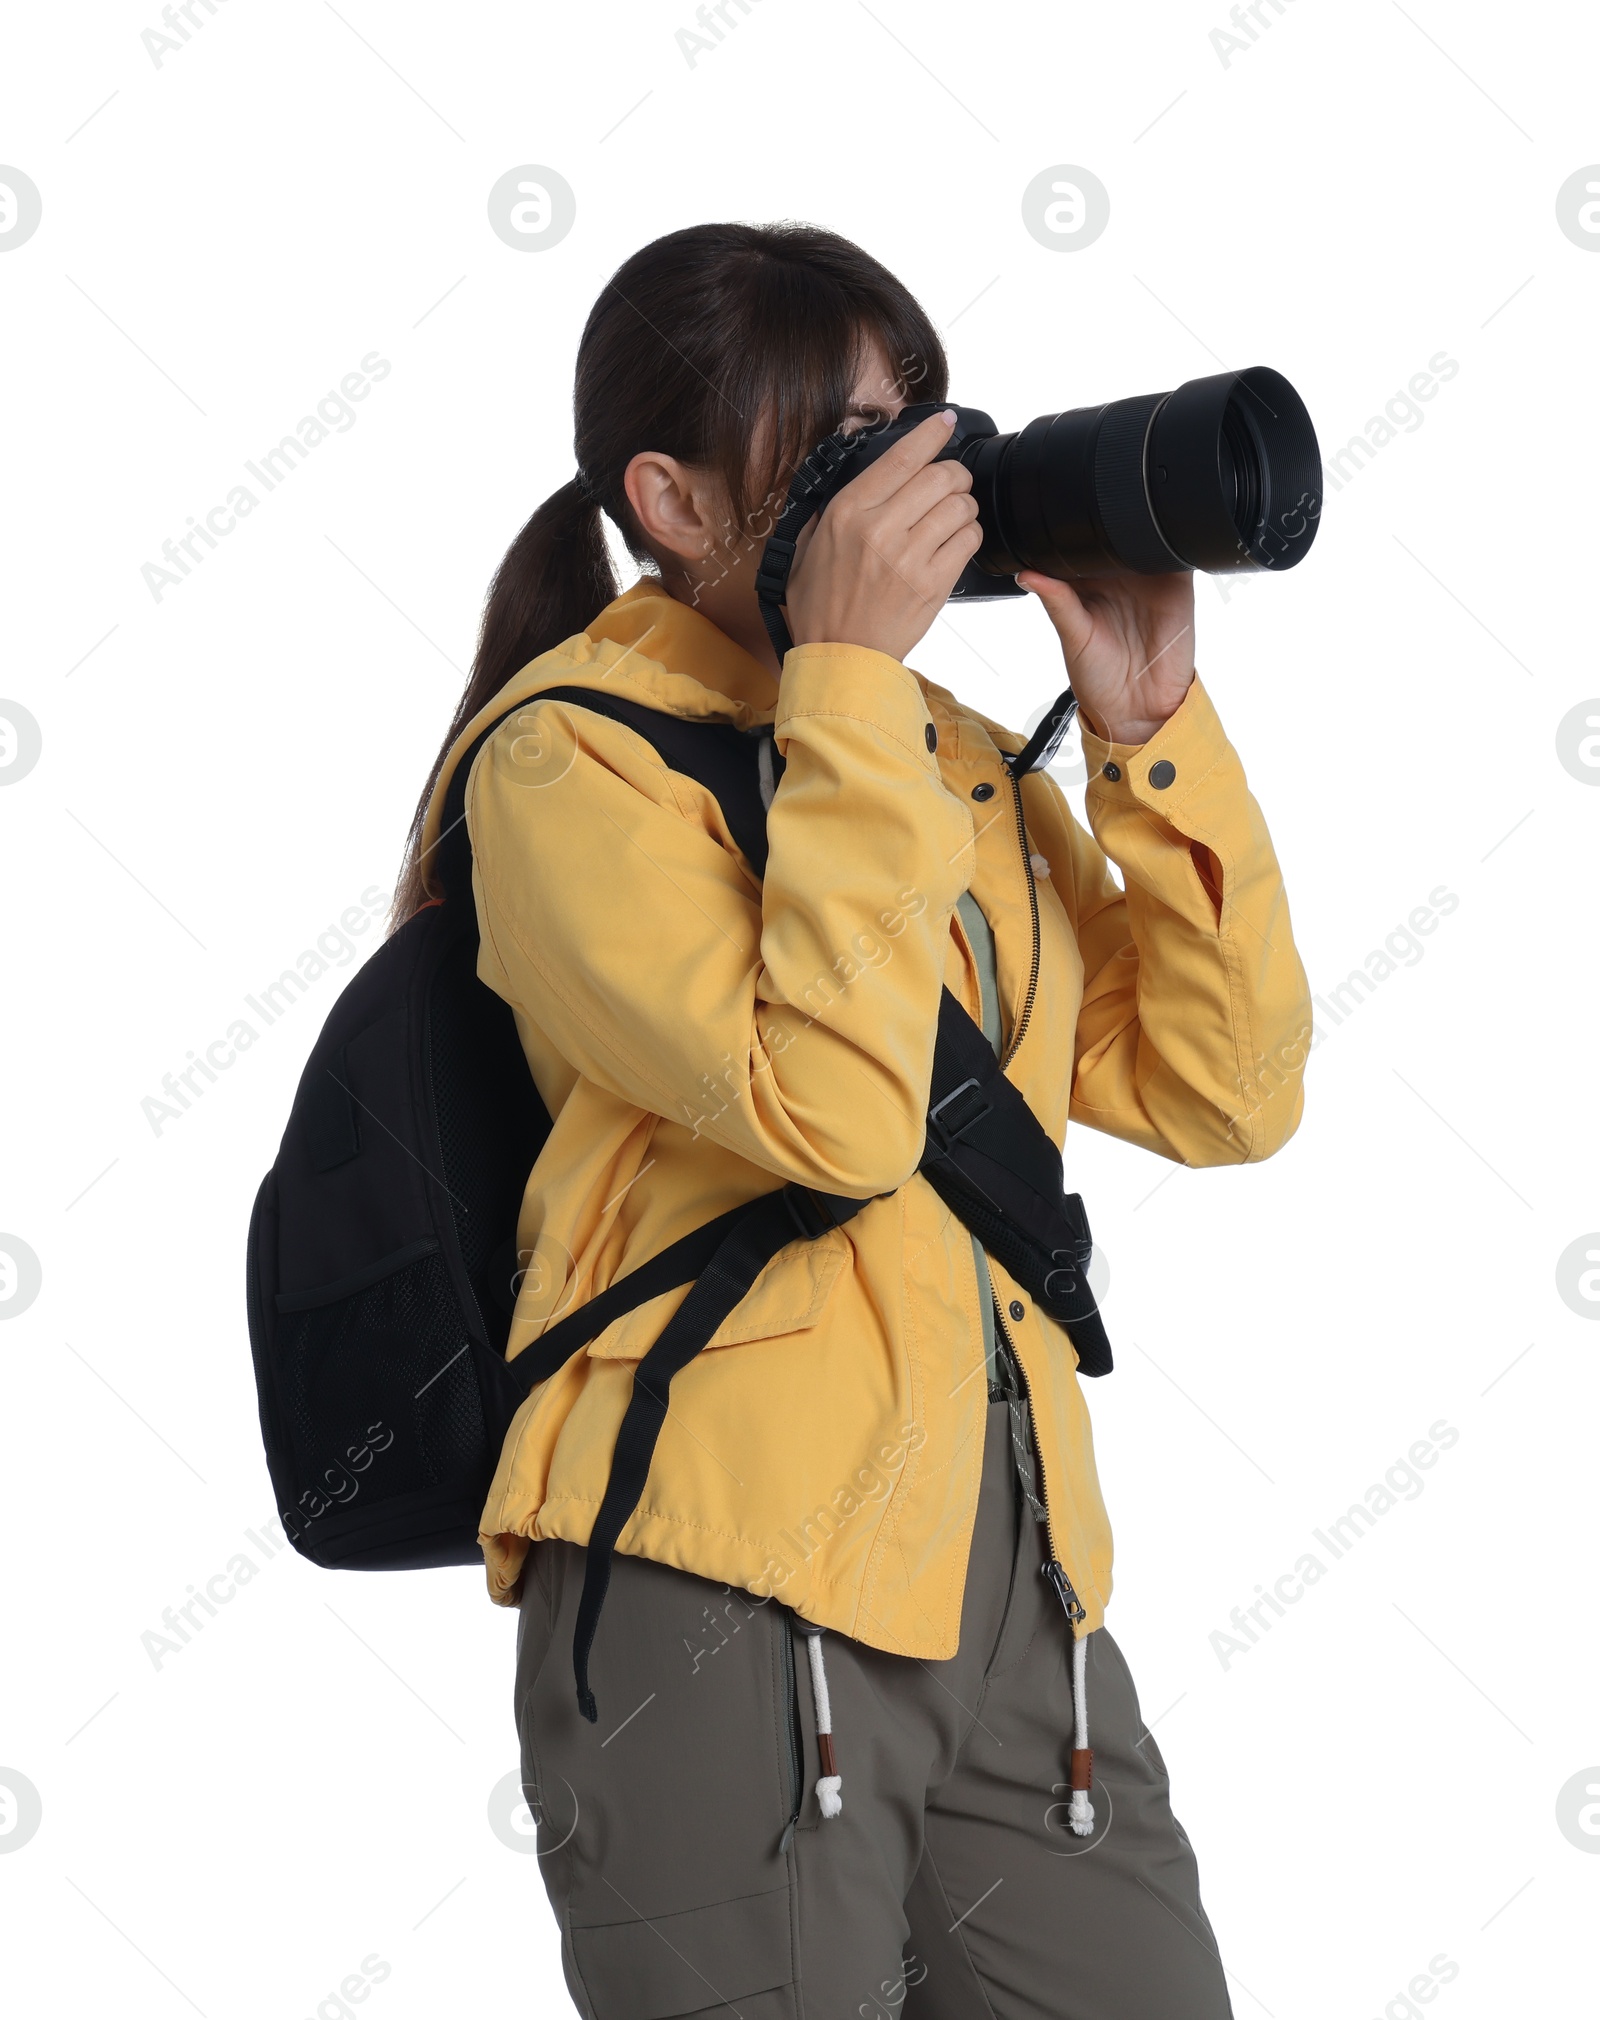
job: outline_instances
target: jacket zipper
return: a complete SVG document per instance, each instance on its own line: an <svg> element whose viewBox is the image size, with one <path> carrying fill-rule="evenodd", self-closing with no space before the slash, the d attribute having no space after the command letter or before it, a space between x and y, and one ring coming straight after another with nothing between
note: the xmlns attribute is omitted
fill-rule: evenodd
<svg viewBox="0 0 1600 2020"><path fill-rule="evenodd" d="M793 1630L788 1612L780 1606L778 1616L780 1647L780 1666L784 1692L786 1748L791 1808L777 1848L780 1854L786 1853L797 1826L803 1804L800 1749L798 1739L799 1704L793 1646Z"/></svg>
<svg viewBox="0 0 1600 2020"><path fill-rule="evenodd" d="M1041 929L1038 896L1027 835L1020 780L1006 768L1013 798L1018 839L1030 904L1032 943L1029 976L1022 1009L1008 1045L1000 1062L1002 1070L1016 1054L1028 1028L1037 992L1041 959Z"/></svg>
<svg viewBox="0 0 1600 2020"><path fill-rule="evenodd" d="M1050 1555L1041 1570L1061 1604L1067 1619L1070 1637L1076 1638L1079 1626L1086 1617L1086 1611L1060 1561L1056 1543L1048 1480L1036 1436L1033 1440L1033 1454L1041 1500L1046 1510L1046 1534ZM996 1330L1028 1404L1030 1435L1033 1423L1033 1402L1027 1372L1007 1328L997 1298L993 1301Z"/></svg>
<svg viewBox="0 0 1600 2020"><path fill-rule="evenodd" d="M1006 766L1012 794L1019 848L1029 896L1032 941L1029 977L1020 1016L1000 1064L1003 1069L1015 1055L1027 1031L1037 993L1041 959L1041 928L1038 895L1027 834L1020 778ZM1046 1532L1051 1554L1041 1570L1061 1603L1073 1638L1087 1613L1058 1557L1048 1482L1035 1437L1034 1453L1041 1498L1046 1511ZM995 1323L1028 1403L1030 1430L1033 1422L1033 1400L1026 1370L1007 1330L998 1302L994 1300Z"/></svg>

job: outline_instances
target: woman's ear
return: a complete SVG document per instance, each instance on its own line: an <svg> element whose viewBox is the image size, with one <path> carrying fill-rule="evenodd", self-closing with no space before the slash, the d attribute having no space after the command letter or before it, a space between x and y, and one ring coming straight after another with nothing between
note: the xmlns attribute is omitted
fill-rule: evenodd
<svg viewBox="0 0 1600 2020"><path fill-rule="evenodd" d="M715 547L717 526L711 496L713 486L707 474L659 452L641 452L629 461L623 479L626 496L648 545L686 562L703 561Z"/></svg>

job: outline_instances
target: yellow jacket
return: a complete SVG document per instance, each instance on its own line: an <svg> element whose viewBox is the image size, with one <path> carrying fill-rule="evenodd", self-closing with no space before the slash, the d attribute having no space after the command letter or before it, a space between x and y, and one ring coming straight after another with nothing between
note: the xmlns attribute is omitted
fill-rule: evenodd
<svg viewBox="0 0 1600 2020"><path fill-rule="evenodd" d="M528 1180L519 1227L524 1273L508 1351L695 1226L785 1180L871 1200L846 1226L780 1251L710 1345L677 1377L643 1500L618 1548L785 1601L807 1618L893 1652L934 1660L955 1654L987 1407L972 1239L918 1174L941 984L979 1015L977 975L955 903L968 888L993 928L1007 1048L1027 1021L1007 1072L1058 1143L1071 1117L1193 1166L1260 1160L1297 1126L1311 1010L1278 867L1260 811L1201 681L1145 746L1113 748L1088 734L1090 837L1047 775L1025 780L1026 848L1001 755L1022 742L883 653L820 643L787 654L773 712L771 676L705 618L645 579L516 676L457 744L526 695L475 762L466 797L484 981L510 1004L553 1130ZM588 1539L637 1361L685 1294L679 1289L619 1320L531 1395L509 1433L480 1526L492 1597L513 1603L530 1538ZM992 1262L994 1286L1031 1393L1053 1549L1097 1627L1111 1588L1111 1542L1073 1350L1065 1334ZM787 765L769 816L770 863L759 885L707 794L614 720L534 698L552 685L586 685L688 717L773 726ZM1177 775L1163 791L1147 775L1163 758ZM443 791L435 793L423 845L436 838Z"/></svg>

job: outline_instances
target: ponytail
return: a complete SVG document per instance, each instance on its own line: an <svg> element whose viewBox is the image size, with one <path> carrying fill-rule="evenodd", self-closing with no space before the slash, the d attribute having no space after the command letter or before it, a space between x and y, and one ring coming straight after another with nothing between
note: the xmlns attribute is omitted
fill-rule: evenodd
<svg viewBox="0 0 1600 2020"><path fill-rule="evenodd" d="M578 478L562 486L534 511L500 562L489 589L471 673L413 815L401 875L391 911L391 932L428 900L426 869L421 857L421 839L426 813L446 758L464 728L527 663L582 630L619 592L602 528L600 508Z"/></svg>

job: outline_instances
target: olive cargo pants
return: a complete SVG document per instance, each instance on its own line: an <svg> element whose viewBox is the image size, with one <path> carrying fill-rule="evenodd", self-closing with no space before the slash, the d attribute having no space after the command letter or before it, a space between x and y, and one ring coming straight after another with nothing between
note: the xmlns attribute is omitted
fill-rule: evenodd
<svg viewBox="0 0 1600 2020"><path fill-rule="evenodd" d="M567 1986L585 2020L726 2020L1216 2020L1232 2014L1189 1843L1169 1808L1167 1775L1121 1654L1104 1628L1088 1636L1086 1696L1094 1769L1092 1836L1067 1831L1067 1758L1074 1732L1067 1618L1040 1570L1045 1553L1014 1466L1007 1403L991 1401L958 1655L934 1664L887 1654L832 1632L822 1638L843 1808L825 1819L814 1787L821 1772L808 1650L789 1610L654 1562L618 1555L590 1664L601 1720L592 1727L578 1713L569 1656L585 1551L564 1541L534 1544L519 1622L516 1702L525 1789L538 1826L538 1863L560 1924Z"/></svg>

